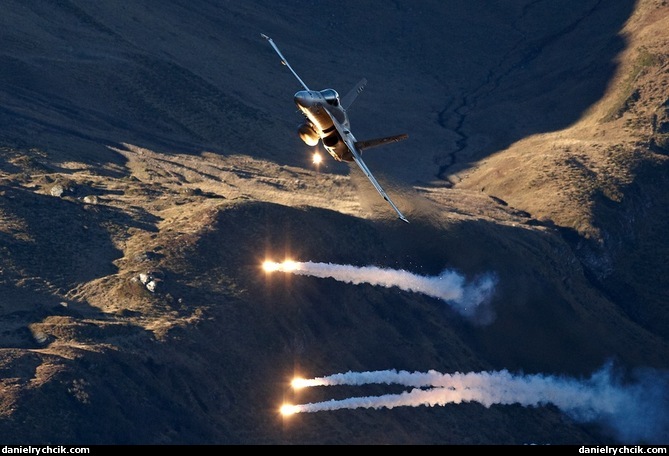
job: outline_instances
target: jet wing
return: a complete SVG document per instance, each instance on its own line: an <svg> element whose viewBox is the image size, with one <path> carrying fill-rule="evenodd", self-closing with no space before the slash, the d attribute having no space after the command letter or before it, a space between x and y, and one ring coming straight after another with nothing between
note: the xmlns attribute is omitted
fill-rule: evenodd
<svg viewBox="0 0 669 456"><path fill-rule="evenodd" d="M356 163L370 181L381 196L387 201L397 214L400 220L409 223L408 219L401 212L392 201L372 174L362 159L360 151L356 146L356 141L352 134L347 130L343 129L336 119L332 118L333 122L339 134L349 149Z"/></svg>
<svg viewBox="0 0 669 456"><path fill-rule="evenodd" d="M374 177L363 161L360 155L357 150L349 145L349 147L353 156L354 160L371 182L374 186L380 195L388 202L395 211L400 219L405 222L409 223L408 219L405 217L392 201Z"/></svg>
<svg viewBox="0 0 669 456"><path fill-rule="evenodd" d="M281 59L281 63L286 66L293 74L304 88L307 91L311 90L307 86L293 69L282 54L281 52L270 37L266 35L261 33L261 36L267 40Z"/></svg>

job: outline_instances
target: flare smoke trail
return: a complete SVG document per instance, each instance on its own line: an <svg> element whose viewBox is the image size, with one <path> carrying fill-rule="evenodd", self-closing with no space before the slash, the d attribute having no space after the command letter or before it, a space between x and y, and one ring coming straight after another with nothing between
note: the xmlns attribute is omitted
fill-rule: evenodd
<svg viewBox="0 0 669 456"><path fill-rule="evenodd" d="M397 287L403 290L420 293L443 300L464 317L473 317L479 313L482 305L488 302L494 291L497 279L494 274L487 274L467 284L465 277L455 271L445 270L439 275L433 277L417 275L404 270L385 269L373 266L358 267L350 265L343 265L328 263L286 261L282 263L276 263L268 261L263 265L267 272L277 271L322 278L332 278L339 281L354 284L360 284L365 283L389 288Z"/></svg>
<svg viewBox="0 0 669 456"><path fill-rule="evenodd" d="M537 406L553 404L563 412L579 422L596 422L613 431L623 443L666 443L669 438L669 373L665 371L638 370L634 377L635 382L624 384L620 379L615 377L612 366L608 364L585 380L539 374L529 375L514 375L506 370L489 372L444 374L431 370L425 373L390 370L366 372L353 372L309 379L296 379L293 383L294 388L339 385L359 385L372 383L389 384L399 384L415 388L398 394L354 398L288 406L285 413L308 413L328 410L366 408L392 408L402 406L433 406L466 402L477 402L487 407L496 404L511 404L518 403L524 406Z"/></svg>

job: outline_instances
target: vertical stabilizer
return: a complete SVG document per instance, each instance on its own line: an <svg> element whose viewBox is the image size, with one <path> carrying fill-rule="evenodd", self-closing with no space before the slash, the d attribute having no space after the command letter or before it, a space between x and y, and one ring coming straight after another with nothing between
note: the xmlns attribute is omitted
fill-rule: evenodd
<svg viewBox="0 0 669 456"><path fill-rule="evenodd" d="M341 105L344 110L348 109L359 94L363 91L366 84L368 79L364 78L358 82L356 86L347 93L341 100Z"/></svg>

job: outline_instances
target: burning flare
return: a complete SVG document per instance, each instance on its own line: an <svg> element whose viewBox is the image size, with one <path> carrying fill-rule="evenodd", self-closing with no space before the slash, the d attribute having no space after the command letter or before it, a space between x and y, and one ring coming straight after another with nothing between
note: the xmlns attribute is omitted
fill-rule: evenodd
<svg viewBox="0 0 669 456"><path fill-rule="evenodd" d="M269 273L278 271L283 272L293 272L299 269L300 265L298 262L288 259L281 263L279 263L269 260L265 261L262 266L265 271Z"/></svg>
<svg viewBox="0 0 669 456"><path fill-rule="evenodd" d="M292 388L297 390L298 389L306 388L307 387L322 386L326 385L318 379L310 379L298 378L294 378L291 383Z"/></svg>
<svg viewBox="0 0 669 456"><path fill-rule="evenodd" d="M422 276L403 270L396 270L371 266L365 266L361 267L328 263L300 262L286 259L282 264L267 260L263 266L266 272L281 272L321 278L331 278L339 281L357 285L362 283L387 287L397 287L403 290L421 293L444 301L460 314L482 324L489 324L495 316L489 305L497 282L497 276L492 273L484 274L470 281L458 272L451 270L443 270L439 276Z"/></svg>
<svg viewBox="0 0 669 456"><path fill-rule="evenodd" d="M269 273L270 272L274 272L279 270L280 266L280 264L273 261L268 260L264 262L262 266L265 271Z"/></svg>
<svg viewBox="0 0 669 456"><path fill-rule="evenodd" d="M282 413L289 414L362 408L387 409L404 406L415 407L477 402L487 408L497 404L502 405L519 404L526 407L536 407L552 404L576 421L596 423L612 431L622 443L666 443L669 428L669 371L646 368L632 371L630 377L624 381L622 373L614 369L610 362L587 378L578 378L541 374L514 374L506 370L447 374L432 370L425 372L415 372L392 370L343 373L309 379L295 378L292 383L293 387L378 384L398 384L411 388L400 393L377 396L352 397L321 402L282 406Z"/></svg>
<svg viewBox="0 0 669 456"><path fill-rule="evenodd" d="M292 415L299 412L299 406L290 404L283 404L280 409L280 413L285 416Z"/></svg>

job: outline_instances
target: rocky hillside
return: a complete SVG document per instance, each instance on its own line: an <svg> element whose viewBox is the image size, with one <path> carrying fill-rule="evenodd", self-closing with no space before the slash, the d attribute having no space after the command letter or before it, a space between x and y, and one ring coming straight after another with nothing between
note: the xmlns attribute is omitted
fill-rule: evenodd
<svg viewBox="0 0 669 456"><path fill-rule="evenodd" d="M493 6L483 1L398 1L382 7L354 2L223 2L25 2L9 0L0 5L0 377L0 435L6 444L542 444L669 443L669 280L667 231L669 126L669 5L659 0L540 2L518 0ZM300 120L291 98L299 85L259 33L269 34L310 88L335 88L343 95L363 76L370 82L349 112L357 139L408 132L408 141L364 152L368 166L412 223L402 224L358 169L329 159L316 168L295 130ZM263 261L299 261L298 270L264 272ZM323 387L293 390L293 376L321 379ZM299 414L281 415L283 403L297 404ZM424 373L420 384L409 373Z"/></svg>

